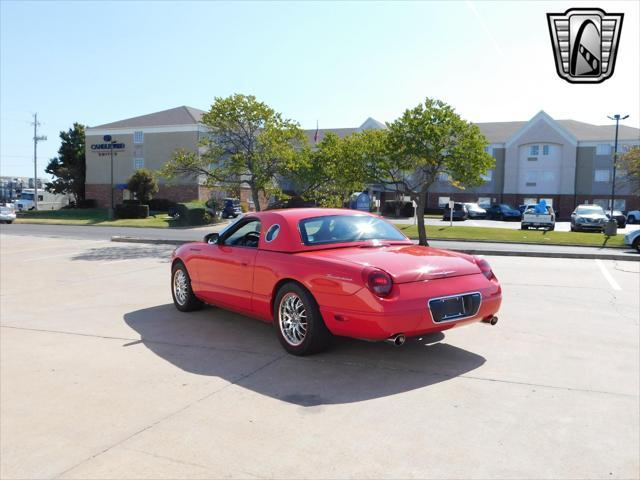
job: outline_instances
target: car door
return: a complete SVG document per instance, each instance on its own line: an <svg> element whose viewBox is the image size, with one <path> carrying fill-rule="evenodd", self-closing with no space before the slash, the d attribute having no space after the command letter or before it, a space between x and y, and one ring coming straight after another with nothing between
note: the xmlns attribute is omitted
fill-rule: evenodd
<svg viewBox="0 0 640 480"><path fill-rule="evenodd" d="M226 231L219 237L217 243L201 245L196 268L198 277L199 289L199 296L210 303L245 312L252 312L252 307L253 275L259 240L261 224L257 218L248 218L241 221Z"/></svg>

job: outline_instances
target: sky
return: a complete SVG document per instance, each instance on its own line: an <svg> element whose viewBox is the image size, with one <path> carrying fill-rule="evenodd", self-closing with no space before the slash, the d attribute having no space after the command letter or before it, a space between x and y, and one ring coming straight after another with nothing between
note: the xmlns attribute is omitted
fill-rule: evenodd
<svg viewBox="0 0 640 480"><path fill-rule="evenodd" d="M528 120L542 109L557 119L572 119L597 124L608 124L607 115L628 114L625 125L640 127L640 1L563 2L514 1L336 2L225 2L149 1L133 2L0 0L0 175L33 176L32 114L36 112L41 123L39 133L49 138L38 144L39 177L59 147L59 132L78 122L92 126L184 105L208 110L216 97L237 93L252 94L304 128L358 127L367 117L389 122L430 96L452 104L463 118L474 122ZM573 85L559 78L556 73L545 13L563 12L574 7L600 7L611 13L625 13L614 76L603 83L595 85Z"/></svg>

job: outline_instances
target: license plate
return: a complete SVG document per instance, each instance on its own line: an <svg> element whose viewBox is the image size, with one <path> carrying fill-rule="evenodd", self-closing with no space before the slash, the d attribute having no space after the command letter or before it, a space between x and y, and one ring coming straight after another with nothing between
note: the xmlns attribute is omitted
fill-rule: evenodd
<svg viewBox="0 0 640 480"><path fill-rule="evenodd" d="M476 315L479 309L481 301L481 297L480 293L475 292L473 293L437 298L429 300L428 304L433 319L435 323L450 321L458 319L467 318Z"/></svg>

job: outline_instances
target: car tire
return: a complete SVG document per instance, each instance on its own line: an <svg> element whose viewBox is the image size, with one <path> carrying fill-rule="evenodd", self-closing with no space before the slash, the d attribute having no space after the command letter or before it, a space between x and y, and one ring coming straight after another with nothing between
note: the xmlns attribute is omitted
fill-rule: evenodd
<svg viewBox="0 0 640 480"><path fill-rule="evenodd" d="M521 229L524 230L528 230L529 228L529 226L525 225L521 225Z"/></svg>
<svg viewBox="0 0 640 480"><path fill-rule="evenodd" d="M634 241L632 245L633 249L634 247L640 254L640 237L637 237Z"/></svg>
<svg viewBox="0 0 640 480"><path fill-rule="evenodd" d="M187 312L201 309L203 307L203 303L195 295L192 290L190 277L186 268L182 262L176 262L172 268L171 283L171 291L175 307L180 311Z"/></svg>
<svg viewBox="0 0 640 480"><path fill-rule="evenodd" d="M320 352L328 348L332 337L323 320L316 302L312 295L304 287L294 282L287 282L278 291L274 303L274 309L273 313L274 323L278 338L282 346L288 353L299 356L304 356Z"/></svg>
<svg viewBox="0 0 640 480"><path fill-rule="evenodd" d="M548 230L549 231L554 231L555 229L555 225L553 225L549 227Z"/></svg>
<svg viewBox="0 0 640 480"><path fill-rule="evenodd" d="M636 219L634 215L629 215L627 221L627 223L631 224L635 224L636 223Z"/></svg>

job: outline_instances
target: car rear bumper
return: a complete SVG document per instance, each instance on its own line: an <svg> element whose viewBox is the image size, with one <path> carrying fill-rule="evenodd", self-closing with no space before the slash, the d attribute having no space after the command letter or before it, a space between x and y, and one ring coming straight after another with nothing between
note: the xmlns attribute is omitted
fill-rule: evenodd
<svg viewBox="0 0 640 480"><path fill-rule="evenodd" d="M364 288L354 295L361 301L362 309L347 309L336 306L320 306L320 310L326 325L333 334L370 340L383 340L393 335L402 333L408 337L450 329L455 327L477 322L495 315L499 310L501 302L501 289L497 281L489 281L481 274L464 276L395 285L392 295L387 299L379 299ZM471 317L437 323L433 320L428 305L430 299L453 295L463 294L473 292L481 292L482 300L478 312Z"/></svg>

